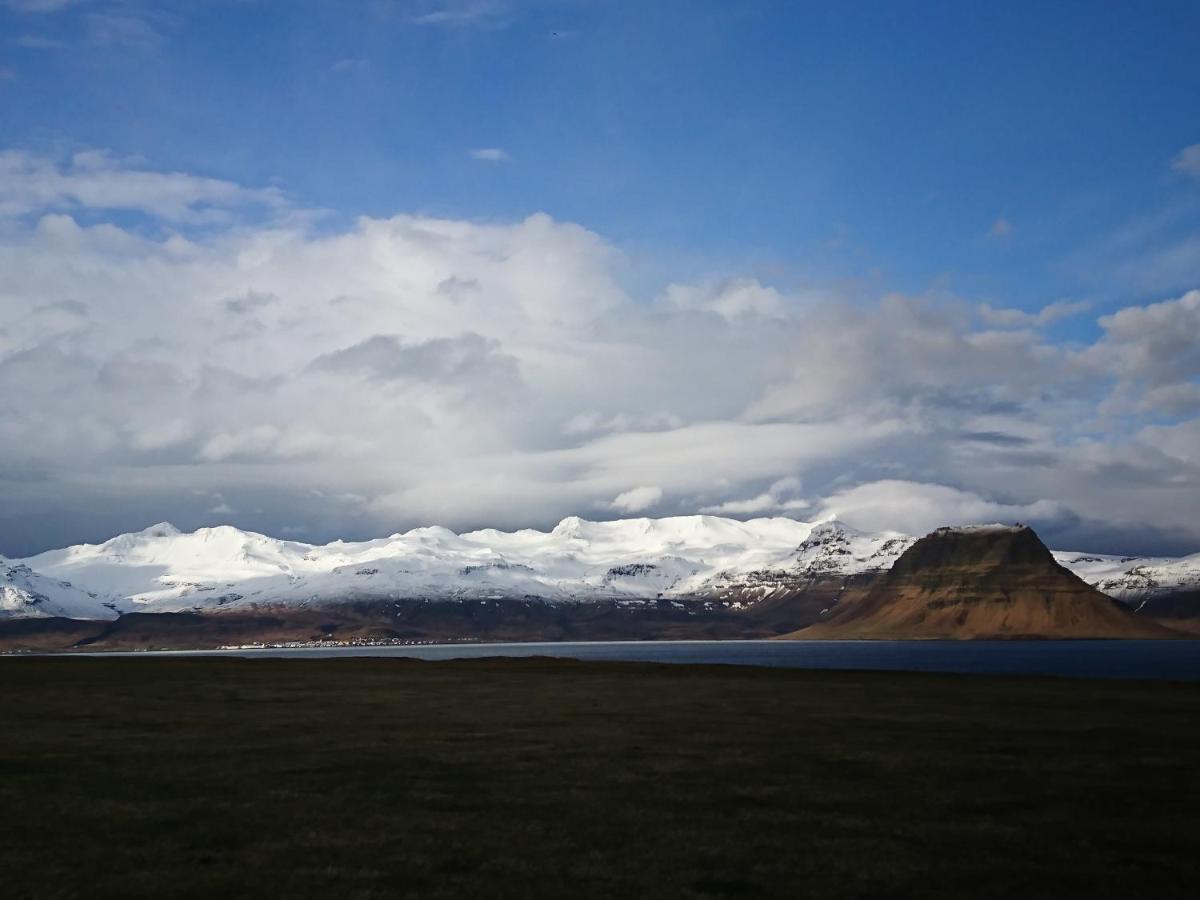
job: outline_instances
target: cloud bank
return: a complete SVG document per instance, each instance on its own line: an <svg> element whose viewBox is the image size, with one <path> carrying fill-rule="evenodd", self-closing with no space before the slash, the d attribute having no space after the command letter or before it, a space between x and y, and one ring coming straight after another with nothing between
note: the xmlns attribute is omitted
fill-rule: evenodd
<svg viewBox="0 0 1200 900"><path fill-rule="evenodd" d="M227 520L243 527L313 539L375 535L433 522L455 528L549 526L565 515L676 514L840 516L858 527L917 531L952 522L1020 519L1085 549L1178 552L1200 547L1200 291L1100 314L1090 345L1057 344L1045 328L1062 317L1088 315L1085 304L1058 302L1031 314L953 299L890 294L869 302L792 292L736 273L700 283L670 282L642 297L622 285L622 254L590 230L540 214L516 222L480 223L403 214L323 232L278 192L179 173L157 173L90 152L61 161L8 152L0 160L0 551L14 555L172 519L185 528Z"/></svg>

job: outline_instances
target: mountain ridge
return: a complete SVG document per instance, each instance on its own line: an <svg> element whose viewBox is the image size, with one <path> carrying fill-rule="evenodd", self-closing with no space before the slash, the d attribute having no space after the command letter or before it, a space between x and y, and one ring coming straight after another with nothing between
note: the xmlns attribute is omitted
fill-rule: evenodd
<svg viewBox="0 0 1200 900"><path fill-rule="evenodd" d="M222 524L184 533L166 521L95 544L79 544L4 563L10 589L0 616L111 620L134 613L192 613L252 616L360 605L435 601L493 603L499 600L548 604L602 604L645 611L656 604L675 604L698 615L754 610L766 628L799 628L818 621L846 595L887 571L918 539L898 532L863 533L835 519L808 523L788 518L728 519L712 515L591 521L570 516L548 531L482 529L461 534L433 525L359 542L335 541L322 545L279 539ZM1196 617L1200 599L1200 554L1178 559L1123 557L1060 551L1053 558L1107 594L1146 612L1184 620ZM51 585L71 602L55 604L33 598L39 585ZM955 526L962 533L1014 528L1007 525Z"/></svg>
<svg viewBox="0 0 1200 900"><path fill-rule="evenodd" d="M340 598L533 596L550 601L709 595L740 586L740 577L749 573L788 578L834 571L849 574L886 568L902 548L903 536L892 533L869 535L832 522L811 524L784 518L737 520L708 516L592 522L569 516L549 532L482 530L457 534L440 527L423 527L373 540L312 545L216 525L186 534L165 523L103 541L47 551L21 561L31 569L84 587L121 611L180 611L270 603L332 602ZM771 591L762 583L754 589L761 595Z"/></svg>

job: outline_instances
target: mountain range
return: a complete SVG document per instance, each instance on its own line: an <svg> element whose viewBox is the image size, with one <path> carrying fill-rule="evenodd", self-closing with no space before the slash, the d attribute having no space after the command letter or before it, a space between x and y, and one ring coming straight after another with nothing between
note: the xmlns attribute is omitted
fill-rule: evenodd
<svg viewBox="0 0 1200 900"><path fill-rule="evenodd" d="M866 533L835 520L809 523L779 517L739 521L709 515L593 522L570 516L548 532L482 530L461 534L430 526L374 540L313 545L220 526L184 533L165 523L96 544L82 544L15 560L0 558L0 619L48 619L71 633L111 635L135 627L157 631L179 622L203 622L231 639L302 639L327 636L372 638L526 637L771 636L817 626L830 630L871 586L892 596L900 592L894 565L920 542L897 532ZM1035 564L1054 567L1033 584L1053 582L1060 568L1081 585L1143 616L1188 629L1200 616L1200 553L1181 558L1128 557L1048 550ZM978 529L967 545L979 545L986 534L1004 534L1002 525ZM14 628L25 635L40 631L32 622Z"/></svg>

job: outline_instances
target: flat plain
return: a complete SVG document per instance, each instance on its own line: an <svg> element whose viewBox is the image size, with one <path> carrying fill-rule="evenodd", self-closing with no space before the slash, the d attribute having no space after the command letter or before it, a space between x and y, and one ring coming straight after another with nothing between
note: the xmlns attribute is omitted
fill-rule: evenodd
<svg viewBox="0 0 1200 900"><path fill-rule="evenodd" d="M7 897L157 896L690 897L725 896L833 897L1192 896L1200 876L1200 684L852 672L507 659L431 663L398 659L26 658L0 659L0 803L6 827L0 846L0 891Z"/></svg>

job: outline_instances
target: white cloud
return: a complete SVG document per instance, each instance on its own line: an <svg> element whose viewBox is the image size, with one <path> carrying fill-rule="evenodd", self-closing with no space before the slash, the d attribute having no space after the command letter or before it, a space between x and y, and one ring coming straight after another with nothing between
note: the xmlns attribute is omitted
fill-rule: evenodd
<svg viewBox="0 0 1200 900"><path fill-rule="evenodd" d="M370 62L364 58L349 57L340 59L335 62L330 66L330 70L334 72L348 72L364 69Z"/></svg>
<svg viewBox="0 0 1200 900"><path fill-rule="evenodd" d="M1194 290L1176 299L1138 307L1128 307L1098 320L1105 332L1102 339L1080 355L1093 369L1116 375L1116 383L1106 405L1113 411L1141 410L1146 411L1160 410L1171 415L1200 414L1200 290Z"/></svg>
<svg viewBox="0 0 1200 900"><path fill-rule="evenodd" d="M102 210L136 210L173 222L222 221L226 210L251 207L281 210L286 205L282 193L274 188L248 189L228 181L179 173L165 173L127 166L100 151L81 151L64 163L16 151L0 152L0 217L25 215L40 211L81 209Z"/></svg>
<svg viewBox="0 0 1200 900"><path fill-rule="evenodd" d="M797 334L786 366L747 411L747 417L760 420L799 416L831 416L851 407L891 410L904 409L909 416L922 411L962 411L981 407L1022 403L1037 387L1062 380L1062 352L1028 331L977 330L971 327L971 310L928 299L892 295L866 310L849 304L828 305L808 314Z"/></svg>
<svg viewBox="0 0 1200 900"><path fill-rule="evenodd" d="M1172 160L1171 167L1176 172L1194 178L1200 179L1200 143L1183 148Z"/></svg>
<svg viewBox="0 0 1200 900"><path fill-rule="evenodd" d="M514 394L522 388L517 359L504 352L496 341L469 332L452 338L439 337L408 344L395 335L375 335L355 344L319 356L308 365L307 371L356 376L379 383L396 383L406 386L421 382L441 388L465 389L471 398L496 402Z"/></svg>
<svg viewBox="0 0 1200 900"><path fill-rule="evenodd" d="M162 41L162 34L156 20L163 20L163 12L153 14L149 11L138 11L131 8L115 7L86 15L85 21L88 44L99 47L116 47L132 49L146 49L155 47Z"/></svg>
<svg viewBox="0 0 1200 900"><path fill-rule="evenodd" d="M609 505L610 508L620 513L631 514L642 512L660 503L663 497L663 492L661 488L656 486L641 486L622 492L613 499Z"/></svg>
<svg viewBox="0 0 1200 900"><path fill-rule="evenodd" d="M596 412L576 413L563 427L562 432L567 435L594 435L617 432L642 431L656 431L680 428L686 423L679 416L666 413L656 413L633 415L622 413L606 416Z"/></svg>
<svg viewBox="0 0 1200 900"><path fill-rule="evenodd" d="M728 320L751 315L779 318L786 315L785 303L778 291L771 287L764 286L754 279L736 278L724 282L701 285L679 284L670 284L664 292L662 302L674 310L695 310L715 313Z"/></svg>
<svg viewBox="0 0 1200 900"><path fill-rule="evenodd" d="M508 161L510 157L506 151L500 148L478 148L470 151L471 157L477 160L489 162L501 162Z"/></svg>
<svg viewBox="0 0 1200 900"><path fill-rule="evenodd" d="M5 0L5 5L18 12L27 13L49 13L61 11L69 7L89 2L89 0Z"/></svg>
<svg viewBox="0 0 1200 900"><path fill-rule="evenodd" d="M1136 252L1131 253L1120 259L1111 268L1111 278L1143 294L1154 294L1189 288L1200 282L1200 234L1192 233L1176 238L1164 236Z"/></svg>
<svg viewBox="0 0 1200 900"><path fill-rule="evenodd" d="M453 28L468 27L494 27L505 24L511 13L508 2L504 0L435 0L425 3L425 10L414 14L408 19L411 24Z"/></svg>
<svg viewBox="0 0 1200 900"><path fill-rule="evenodd" d="M835 517L856 528L867 530L893 530L921 536L940 526L983 523L1052 522L1063 517L1065 511L1057 502L1038 500L1028 503L1004 503L985 498L977 493L943 485L890 479L862 484L829 496L821 502L819 517Z"/></svg>
<svg viewBox="0 0 1200 900"><path fill-rule="evenodd" d="M978 310L981 320L990 325L998 327L1022 327L1031 326L1042 327L1064 319L1070 318L1088 310L1091 305L1088 301L1072 301L1062 300L1051 303L1032 313L1010 308L997 308L985 303L981 304Z"/></svg>
<svg viewBox="0 0 1200 900"><path fill-rule="evenodd" d="M1148 426L1139 433L1138 440L1143 443L1146 449L1156 451L1188 465L1200 465L1200 419L1194 419L1183 423L1166 426Z"/></svg>
<svg viewBox="0 0 1200 900"><path fill-rule="evenodd" d="M764 491L750 498L728 500L712 506L702 507L699 511L706 514L737 517L775 513L798 513L806 511L812 507L810 502L798 496L802 484L799 478L789 476L774 482Z"/></svg>
<svg viewBox="0 0 1200 900"><path fill-rule="evenodd" d="M939 298L888 296L876 301L798 296L749 278L708 279L633 295L622 284L623 256L598 234L539 214L518 222L486 223L402 215L321 231L288 215L282 199L233 184L121 165L101 154L82 154L65 164L8 154L0 199L9 213L0 244L0 541L30 541L31 525L75 541L81 507L96 511L90 537L150 518L207 525L216 494L229 498L234 523L269 531L304 523L313 538L384 533L415 525L544 527L569 514L694 513L815 516L827 511L910 530L972 518L1040 518L1051 528L1103 520L1136 536L1149 520L1199 542L1200 464L1193 445L1200 293L1122 310L1101 319L1102 337L1089 348L1062 347L1037 327L1079 310L1062 302L1028 314ZM105 211L130 209L160 227L122 227Z"/></svg>

